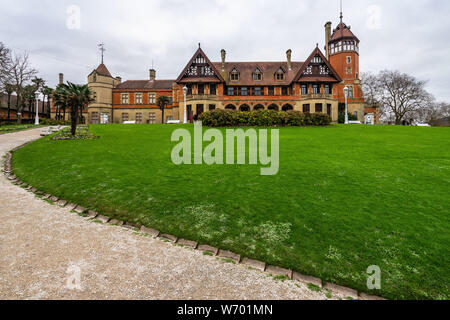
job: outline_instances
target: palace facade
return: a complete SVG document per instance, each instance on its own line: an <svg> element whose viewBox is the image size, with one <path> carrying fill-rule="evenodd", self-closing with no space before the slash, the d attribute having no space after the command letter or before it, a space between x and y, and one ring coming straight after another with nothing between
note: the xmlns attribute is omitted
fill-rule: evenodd
<svg viewBox="0 0 450 320"><path fill-rule="evenodd" d="M166 123L170 120L184 121L185 109L189 121L194 121L202 112L219 109L250 111L263 109L268 110L299 111L305 113L325 113L331 116L333 121L337 123L339 114L345 111L345 100L344 87L349 87L348 111L363 122L365 114L374 111L365 109L363 94L359 77L359 47L360 41L343 21L341 16L341 21L333 31L331 21L325 24L325 53L321 51L317 45L305 61L291 61L292 51L288 49L284 61L274 62L233 62L226 59L226 50L221 50L221 62L212 62L200 46L177 78L172 80L156 80L156 70L150 69L148 80L130 80L122 82L121 77L113 77L107 68L103 63L88 76L88 85L94 93L96 101L90 105L84 116L87 123L123 123L129 121L140 123ZM159 96L168 96L171 102L164 110L164 119L162 119L162 112L156 103ZM184 99L184 88L187 88L186 105Z"/></svg>

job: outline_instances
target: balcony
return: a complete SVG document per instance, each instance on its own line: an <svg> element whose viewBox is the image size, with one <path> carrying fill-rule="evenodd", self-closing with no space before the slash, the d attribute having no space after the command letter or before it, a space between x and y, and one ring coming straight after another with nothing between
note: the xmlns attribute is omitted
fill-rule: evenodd
<svg viewBox="0 0 450 320"><path fill-rule="evenodd" d="M216 95L210 95L202 94L204 95L196 94L191 94L186 96L187 101L194 100L218 100L218 96Z"/></svg>
<svg viewBox="0 0 450 320"><path fill-rule="evenodd" d="M328 94L320 93L318 94L311 94L301 95L301 98L304 99L333 99L333 95L332 94Z"/></svg>

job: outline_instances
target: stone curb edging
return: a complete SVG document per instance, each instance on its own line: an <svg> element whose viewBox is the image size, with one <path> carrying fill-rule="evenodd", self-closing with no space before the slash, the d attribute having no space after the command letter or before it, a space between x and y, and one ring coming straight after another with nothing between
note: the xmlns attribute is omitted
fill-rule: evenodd
<svg viewBox="0 0 450 320"><path fill-rule="evenodd" d="M229 259L234 263L243 265L269 274L273 276L278 276L283 277L306 284L311 284L320 288L324 288L335 294L343 296L347 298L363 300L387 300L383 298L367 294L350 288L323 281L319 278L301 274L293 270L283 268L276 266L268 265L264 262L247 258L235 253L217 248L204 244L199 244L194 241L184 239L180 239L175 236L168 234L161 234L160 231L133 223L110 218L106 216L101 215L96 212L75 204L43 192L21 181L14 174L12 167L12 161L13 153L31 143L31 141L17 147L6 153L5 158L3 172L6 177L12 183L21 187L61 207L69 209L81 215L85 215L89 220L97 220L104 224L119 226L148 236L195 250L201 251L213 256L225 259Z"/></svg>

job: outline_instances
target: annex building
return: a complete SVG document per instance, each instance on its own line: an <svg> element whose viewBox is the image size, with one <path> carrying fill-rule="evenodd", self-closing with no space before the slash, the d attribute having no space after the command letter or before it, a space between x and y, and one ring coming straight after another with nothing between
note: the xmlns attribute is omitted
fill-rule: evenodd
<svg viewBox="0 0 450 320"><path fill-rule="evenodd" d="M342 21L342 13L340 22L333 30L331 21L325 24L325 47L323 53L317 45L304 61L291 61L292 51L287 49L285 60L277 62L237 62L227 61L225 49L221 51L221 62L212 62L200 46L182 70L177 79L169 80L156 80L156 70L150 69L148 79L122 81L121 77L114 77L103 63L88 76L88 85L94 93L95 102L90 105L84 116L86 122L91 124L122 123L130 121L148 124L166 122L170 120L184 121L184 114L186 108L189 121L193 121L203 112L218 109L252 111L261 109L287 111L292 110L307 113L325 113L331 116L333 121L337 123L339 114L345 111L345 100L344 87L349 87L348 110L363 123L365 114L377 112L371 108L366 110L359 75L359 49L360 41L348 26ZM164 110L164 119L162 119L162 112L156 104L159 96L168 96L171 102ZM184 101L184 88L187 88L186 103Z"/></svg>

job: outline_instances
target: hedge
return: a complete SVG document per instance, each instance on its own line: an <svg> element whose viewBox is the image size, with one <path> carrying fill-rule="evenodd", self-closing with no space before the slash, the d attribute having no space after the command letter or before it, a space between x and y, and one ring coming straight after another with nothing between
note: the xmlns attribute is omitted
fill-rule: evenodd
<svg viewBox="0 0 450 320"><path fill-rule="evenodd" d="M330 125L332 121L331 117L326 114L320 113L311 114L294 111L290 111L286 112L282 111L266 110L260 110L252 112L235 111L218 109L217 110L206 112L199 116L198 120L202 122L204 126L213 127L227 127L250 126L260 126L264 127L277 126L325 126Z"/></svg>

